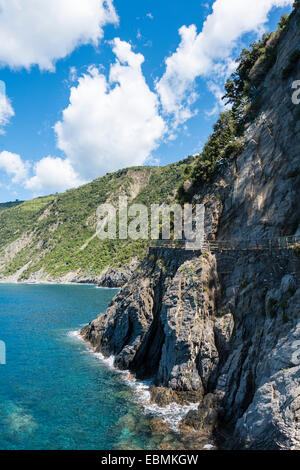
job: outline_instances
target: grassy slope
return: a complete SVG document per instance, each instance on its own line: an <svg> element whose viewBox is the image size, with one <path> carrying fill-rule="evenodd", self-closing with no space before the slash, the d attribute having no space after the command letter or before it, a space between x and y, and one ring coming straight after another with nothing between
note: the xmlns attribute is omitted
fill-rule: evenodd
<svg viewBox="0 0 300 470"><path fill-rule="evenodd" d="M184 161L161 168L143 167L122 170L105 176L77 189L71 190L61 194L38 198L0 212L0 261L3 260L3 249L26 234L30 234L30 243L17 252L14 257L4 264L0 276L6 277L15 273L21 268L31 261L31 265L22 273L22 279L26 279L32 274L42 269L54 278L79 270L81 274L92 277L97 275L108 265L116 266L126 263L135 255L142 257L145 253L148 242L142 241L135 242L129 241L108 241L102 242L97 238L92 238L95 233L95 215L97 207L106 201L113 202L118 200L119 195L128 195L130 199L140 203L162 203L175 193L183 173L188 163ZM85 249L81 249L90 238L92 239Z"/></svg>
<svg viewBox="0 0 300 470"><path fill-rule="evenodd" d="M11 208L19 205L24 201L13 201L15 202L0 203L0 212L9 208Z"/></svg>
<svg viewBox="0 0 300 470"><path fill-rule="evenodd" d="M99 204L108 201L113 202L121 195L127 194L135 202L150 204L168 202L175 196L179 186L178 198L183 202L190 199L194 190L217 174L217 164L220 159L237 157L242 149L241 144L234 138L234 131L227 136L228 125L216 126L214 131L201 155L162 168L142 167L122 170L98 179L80 188L61 194L35 199L10 208L0 208L0 268L0 277L11 275L31 261L30 265L22 274L24 279L41 269L55 278L70 272L79 271L84 275L93 277L98 274L108 265L116 266L126 263L135 255L141 257L145 254L147 242L117 241L100 242L95 236L84 250L80 248L95 234L95 213ZM228 97L233 104L233 111L229 113L234 121L235 133L240 125L239 118L243 123L250 119L255 119L255 109L259 109L259 94L251 94L254 89L261 87L267 73L276 58L277 42L267 48L267 42L271 37L265 37L263 41L251 46L250 50L242 53L237 74L227 84ZM16 253L9 261L4 262L3 249L11 243L30 233L30 243ZM277 36L280 41L289 22L288 18L281 20ZM263 66L258 78L258 83L249 78L257 65ZM294 16L300 7L300 1L296 0L296 8L290 18ZM185 183L189 183L191 189L185 190Z"/></svg>

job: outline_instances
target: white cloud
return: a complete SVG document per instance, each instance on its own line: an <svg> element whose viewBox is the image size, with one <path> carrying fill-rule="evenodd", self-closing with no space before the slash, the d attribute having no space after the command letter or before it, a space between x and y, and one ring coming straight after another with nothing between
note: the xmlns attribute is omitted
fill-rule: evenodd
<svg viewBox="0 0 300 470"><path fill-rule="evenodd" d="M71 89L69 106L63 111L62 120L55 125L58 147L64 152L75 170L84 178L95 178L107 172L113 171L123 167L144 164L158 144L165 131L165 123L159 115L159 105L157 96L149 89L142 72L141 66L144 61L143 55L134 53L129 43L116 39L112 42L113 51L117 58L116 62L112 65L108 80L97 68L93 67L78 80L78 86Z"/></svg>
<svg viewBox="0 0 300 470"><path fill-rule="evenodd" d="M27 179L28 174L29 165L27 161L24 163L21 158L18 154L11 153L7 151L2 151L0 154L0 169L5 171L8 176L11 177L11 182L17 184Z"/></svg>
<svg viewBox="0 0 300 470"><path fill-rule="evenodd" d="M29 179L25 181L24 185L26 189L37 191L62 191L79 186L85 182L76 174L71 164L68 160L65 160L49 156L44 158L35 164L34 169L35 175Z"/></svg>
<svg viewBox="0 0 300 470"><path fill-rule="evenodd" d="M12 182L20 184L26 188L39 194L47 192L61 191L78 186L105 173L128 166L141 165L151 158L151 153L158 145L166 130L165 123L159 115L159 103L157 95L149 89L142 72L143 55L132 52L131 45L116 38L112 43L113 51L117 59L111 67L108 80L95 66L89 67L87 73L77 79L75 67L70 70L70 79L78 83L71 88L69 106L62 112L62 120L55 125L58 147L66 154L66 159L50 156L43 158L34 165L29 176L29 163L23 163L20 156L4 152L0 156L0 168L4 169L8 175L13 177Z"/></svg>
<svg viewBox="0 0 300 470"><path fill-rule="evenodd" d="M69 81L71 82L75 82L77 78L77 70L75 66L71 66L73 67L70 67L69 72Z"/></svg>
<svg viewBox="0 0 300 470"><path fill-rule="evenodd" d="M37 194L53 191L64 191L71 188L77 187L85 183L77 174L69 161L49 156L42 159L36 163L32 169L28 161L23 161L20 155L5 151L0 152L0 170L4 171L9 178L8 187L11 183L20 185L29 190L33 191ZM34 176L29 176L31 172Z"/></svg>
<svg viewBox="0 0 300 470"><path fill-rule="evenodd" d="M259 0L254 4L253 0L216 0L213 5L213 12L207 18L199 35L195 25L181 27L179 31L181 41L175 53L166 59L166 71L162 78L157 82L156 87L160 97L163 108L166 113L174 115L175 126L187 120L192 114L191 107L197 96L192 95L196 78L201 76L205 77L214 72L218 74L221 67L230 63L230 57L237 40L248 32L259 32L268 19L268 14L272 8L292 5L294 0Z"/></svg>
<svg viewBox="0 0 300 470"><path fill-rule="evenodd" d="M5 93L5 86L4 82L0 81L0 134L4 134L4 130L3 128L8 124L10 120L14 115L14 111L10 102Z"/></svg>
<svg viewBox="0 0 300 470"><path fill-rule="evenodd" d="M108 23L118 23L118 18L111 0L4 0L0 0L0 64L12 67L22 67L29 68L36 63L42 69L53 70L56 60L66 57L79 45L88 44L96 45L103 36L103 26Z"/></svg>

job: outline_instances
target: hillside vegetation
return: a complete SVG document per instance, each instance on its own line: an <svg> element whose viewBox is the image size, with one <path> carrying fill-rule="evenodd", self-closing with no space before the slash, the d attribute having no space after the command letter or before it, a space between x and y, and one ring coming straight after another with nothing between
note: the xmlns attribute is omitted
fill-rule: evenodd
<svg viewBox="0 0 300 470"><path fill-rule="evenodd" d="M294 3L295 10L289 15L283 15L278 25L277 31L268 34L264 34L261 40L251 43L249 49L243 49L240 57L236 60L237 64L236 70L227 81L225 85L226 94L224 98L231 108L221 114L213 128L213 132L209 138L202 151L195 159L194 163L187 169L178 190L177 198L182 203L191 201L194 194L198 192L200 188L211 183L213 178L234 159L242 153L246 144L244 136L245 131L258 116L261 108L266 76L276 62L278 55L278 49L284 38L289 25L300 6L299 0ZM287 64L281 71L281 80L286 81L296 69L300 56L300 49L296 48L287 59Z"/></svg>
<svg viewBox="0 0 300 470"><path fill-rule="evenodd" d="M221 113L205 146L199 155L165 167L139 167L121 170L115 173L106 175L82 187L59 194L39 198L22 203L10 203L0 206L0 279L21 280L60 279L68 275L68 280L96 279L107 266L118 267L128 264L133 257L143 258L148 245L147 241L129 241L111 240L102 242L95 236L97 207L104 202L117 203L119 196L127 195L130 201L150 205L156 203L164 203L176 200L182 203L193 201L193 196L211 185L218 175L242 154L248 143L244 133L257 118L261 110L267 80L274 79L270 74L278 59L278 51L284 39L290 23L298 12L300 3L296 0L293 14L281 18L277 31L263 36L262 40L252 43L248 49L244 49L237 61L237 68L226 84L226 99L231 108ZM279 78L282 84L286 84L297 69L300 56L299 49L294 47L280 67ZM299 111L295 109L294 121L299 119Z"/></svg>
<svg viewBox="0 0 300 470"><path fill-rule="evenodd" d="M16 200L16 201L4 203L0 203L0 212L9 208L17 206L23 202L24 201L20 201Z"/></svg>
<svg viewBox="0 0 300 470"><path fill-rule="evenodd" d="M107 175L77 189L28 201L0 212L0 277L9 280L13 275L20 280L36 279L58 279L70 273L72 280L85 278L94 279L108 266L120 266L129 262L132 257L136 256L140 258L145 255L148 243L143 240L134 242L130 241L109 240L102 242L95 235L97 206L106 202L117 203L119 196L128 196L130 201L148 204L164 202L173 197L189 161L188 160L160 168L152 167L141 167L126 169Z"/></svg>
<svg viewBox="0 0 300 470"><path fill-rule="evenodd" d="M281 20L278 32L253 45L242 53L237 70L227 85L227 97L233 108L222 114L201 154L195 157L185 170L179 195L182 199L205 205L204 231L208 240L212 240L216 249L203 252L166 247L151 248L148 256L113 300L107 310L81 330L81 335L97 352L114 359L114 367L128 371L141 380L151 380L151 401L159 406L169 406L173 403L198 403L178 427L182 434L182 444L176 444L176 448L186 448L211 439L217 448L229 450L300 450L299 354L300 334L300 261L297 245L292 247L277 240L284 236L297 239L300 235L300 134L299 105L292 98L293 82L300 78L300 0L292 15ZM164 436L158 448L170 448ZM189 434L191 441L184 441Z"/></svg>

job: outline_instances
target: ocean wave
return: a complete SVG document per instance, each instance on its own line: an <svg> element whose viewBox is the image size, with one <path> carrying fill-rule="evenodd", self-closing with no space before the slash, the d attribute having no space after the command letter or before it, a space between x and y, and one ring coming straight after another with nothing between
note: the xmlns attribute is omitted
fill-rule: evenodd
<svg viewBox="0 0 300 470"><path fill-rule="evenodd" d="M123 371L115 367L114 364L115 357L111 356L107 358L98 352L94 352L90 346L86 343L78 331L69 331L68 336L80 341L85 344L87 351L95 357L99 359L99 361L109 369L121 376L128 387L134 390L136 400L143 408L146 414L154 417L158 417L168 423L173 431L178 431L178 427L180 423L190 411L197 410L199 403L191 403L184 406L174 402L165 407L161 407L151 402L150 386L151 386L153 380L142 381L137 379L127 370Z"/></svg>
<svg viewBox="0 0 300 470"><path fill-rule="evenodd" d="M82 340L83 342L82 336L81 338L80 331L78 330L74 331L71 331L67 332L67 336L71 338L76 338L74 339Z"/></svg>
<svg viewBox="0 0 300 470"><path fill-rule="evenodd" d="M120 290L120 288L114 287L104 287L96 285L95 287L96 289L107 290Z"/></svg>

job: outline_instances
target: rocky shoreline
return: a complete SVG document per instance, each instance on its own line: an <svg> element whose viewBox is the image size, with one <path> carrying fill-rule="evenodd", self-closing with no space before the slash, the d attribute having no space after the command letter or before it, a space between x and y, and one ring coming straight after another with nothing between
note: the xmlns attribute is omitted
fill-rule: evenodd
<svg viewBox="0 0 300 470"><path fill-rule="evenodd" d="M105 288L121 288L128 282L132 275L132 274L138 263L137 259L133 258L128 266L113 268L107 267L99 276L88 276L84 274L74 273L69 273L66 275L56 278L54 278L44 272L40 272L36 273L29 278L24 280L17 275L13 275L8 277L4 277L0 279L0 283L5 284L5 283L20 284L90 284Z"/></svg>
<svg viewBox="0 0 300 470"><path fill-rule="evenodd" d="M230 429L230 437L219 444L228 448L299 448L300 436L297 418L298 412L300 367L293 363L294 346L300 339L299 309L300 303L300 292L290 274L281 275L285 260L285 255L273 281L273 287L266 291L263 280L267 270L273 265L269 253L260 253L255 256L241 253L237 258L236 267L229 276L222 279L219 270L222 265L214 255L204 254L190 257L184 253L160 249L155 254L151 252L139 269L115 297L105 313L81 330L82 338L106 358L114 356L114 366L122 370L128 370L139 380L153 378L151 389L151 401L162 407L174 403L185 404L193 402L199 403L198 409L188 414L181 424L180 429L183 433L214 439L216 435L225 435ZM240 285L238 281L246 275L256 277L256 282ZM278 310L276 316L269 309L270 298L275 299ZM282 322L283 303L288 321ZM262 266L261 281L257 277L257 269Z"/></svg>
<svg viewBox="0 0 300 470"><path fill-rule="evenodd" d="M224 243L225 248L206 253L195 253L185 250L165 248L150 249L147 257L115 297L105 313L82 329L82 337L106 357L114 356L114 366L122 370L128 370L139 379L155 378L152 399L161 404L188 400L199 403L198 410L188 415L181 425L186 432L219 436L219 447L229 449L300 450L300 268L299 245L286 247L279 242L271 242L289 236L300 237L299 187L300 122L291 98L292 77L283 80L282 74L292 53L299 47L299 9L294 12L277 52L277 58L261 86L259 110L243 136L243 150L239 156L232 156L208 184L203 184L194 191L193 202L205 205L205 233L208 240ZM239 241L251 241L252 249L239 249ZM300 62L295 64L294 77L300 74Z"/></svg>
<svg viewBox="0 0 300 470"><path fill-rule="evenodd" d="M149 444L150 448L161 450L217 450L216 436L208 429L199 431L191 424L191 417L198 413L197 409L199 404L195 401L196 395L184 393L174 393L168 388L155 386L154 383L139 381L134 374L129 371L121 371L113 366L114 370L121 373L124 380L129 387L134 391L135 401L141 405L144 410L143 415L128 414L120 419L116 426L126 427L134 435L138 437L140 432L145 433L146 429L149 436ZM140 450L132 447L131 442L125 443L117 450ZM103 355L103 363L112 368L113 357L105 358ZM88 346L97 354L97 350L87 341ZM86 341L81 331L79 335L82 341Z"/></svg>

